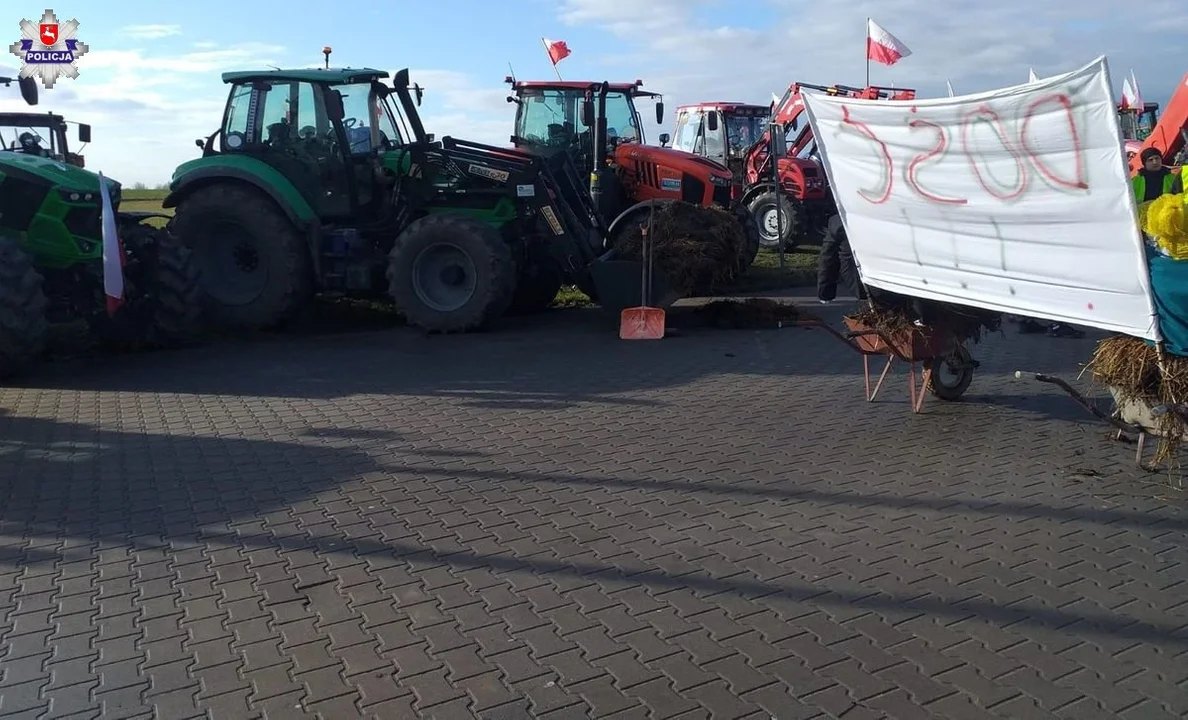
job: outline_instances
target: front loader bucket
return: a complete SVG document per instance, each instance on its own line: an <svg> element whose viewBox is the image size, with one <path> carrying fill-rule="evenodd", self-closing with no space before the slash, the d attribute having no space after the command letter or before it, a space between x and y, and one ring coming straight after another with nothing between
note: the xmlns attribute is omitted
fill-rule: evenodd
<svg viewBox="0 0 1188 720"><path fill-rule="evenodd" d="M643 273L643 266L641 262L615 259L595 260L589 268L591 279L598 297L598 302L602 309L617 320L624 309L644 306L663 309L668 308L680 298L680 293L672 289L667 277L659 268L652 267L652 298L643 298L641 278Z"/></svg>

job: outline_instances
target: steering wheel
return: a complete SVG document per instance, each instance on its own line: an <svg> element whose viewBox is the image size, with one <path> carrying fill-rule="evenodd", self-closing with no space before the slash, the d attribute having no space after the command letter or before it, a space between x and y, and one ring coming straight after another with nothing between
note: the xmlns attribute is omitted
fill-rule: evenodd
<svg viewBox="0 0 1188 720"><path fill-rule="evenodd" d="M346 118L342 121L344 128L348 130L352 128L359 123L356 117L349 117L351 118Z"/></svg>
<svg viewBox="0 0 1188 720"><path fill-rule="evenodd" d="M300 128L297 135L299 139L306 141L317 139L317 129L313 126L308 125Z"/></svg>

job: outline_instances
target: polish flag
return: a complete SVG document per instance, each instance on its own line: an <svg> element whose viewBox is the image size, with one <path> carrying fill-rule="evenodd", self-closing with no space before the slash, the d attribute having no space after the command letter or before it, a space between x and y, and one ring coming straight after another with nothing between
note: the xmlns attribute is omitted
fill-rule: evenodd
<svg viewBox="0 0 1188 720"><path fill-rule="evenodd" d="M868 60L873 60L879 63L889 66L893 65L901 59L912 54L910 49L900 40L872 20L868 18L867 55Z"/></svg>
<svg viewBox="0 0 1188 720"><path fill-rule="evenodd" d="M114 315L124 301L124 287L123 268L125 260L121 241L118 236L116 215L112 206L108 182L100 171L99 176L99 190L101 197L101 222L103 282L106 299L106 308L109 315Z"/></svg>
<svg viewBox="0 0 1188 720"><path fill-rule="evenodd" d="M1122 95L1120 106L1123 110L1141 110L1141 104L1136 101L1137 94L1132 85L1131 79L1128 77L1123 80Z"/></svg>
<svg viewBox="0 0 1188 720"><path fill-rule="evenodd" d="M555 41L545 38L541 38L552 63L556 66L561 60L569 56L571 52L565 41Z"/></svg>
<svg viewBox="0 0 1188 720"><path fill-rule="evenodd" d="M1132 68L1129 79L1132 92L1132 96L1134 107L1137 111L1142 112L1144 108L1144 102L1141 95L1141 90L1137 78Z"/></svg>

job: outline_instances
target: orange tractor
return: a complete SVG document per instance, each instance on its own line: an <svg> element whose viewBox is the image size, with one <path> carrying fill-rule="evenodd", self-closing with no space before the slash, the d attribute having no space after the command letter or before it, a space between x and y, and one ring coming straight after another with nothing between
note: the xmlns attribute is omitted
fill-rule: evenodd
<svg viewBox="0 0 1188 720"><path fill-rule="evenodd" d="M762 246L790 249L810 238L819 236L829 218L836 210L818 154L811 127L800 118L805 110L801 94L808 90L858 98L905 100L915 98L915 90L899 90L874 86L859 88L842 85L826 86L794 82L777 103L767 106L722 102L709 102L678 107L674 148L694 153L728 166L733 170L735 200L750 210L757 222ZM780 123L788 140L788 155L778 160L780 193L776 192L770 164L770 140L766 128L768 122Z"/></svg>
<svg viewBox="0 0 1188 720"><path fill-rule="evenodd" d="M505 79L513 90L507 101L518 105L512 142L516 148L547 156L560 153L569 154L580 171L589 175L589 196L607 228L608 247L613 247L620 234L632 230L645 221L654 202L682 201L704 207L715 206L734 211L748 240L747 262L752 261L759 246L759 233L749 212L732 198L733 177L726 166L691 153L646 144L636 99L654 100L656 123L663 123L664 107L662 95L644 90L640 79L632 83L569 81L518 81L510 76ZM667 142L667 134L662 134L661 143Z"/></svg>

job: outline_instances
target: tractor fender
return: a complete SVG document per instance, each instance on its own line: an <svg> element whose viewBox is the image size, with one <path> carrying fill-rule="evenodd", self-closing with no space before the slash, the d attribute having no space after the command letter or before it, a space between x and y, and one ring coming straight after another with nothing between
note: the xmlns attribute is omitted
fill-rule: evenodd
<svg viewBox="0 0 1188 720"><path fill-rule="evenodd" d="M775 186L773 182L762 182L747 188L744 193L739 203L745 207L749 207L751 202L759 195L774 190Z"/></svg>
<svg viewBox="0 0 1188 720"><path fill-rule="evenodd" d="M162 203L163 208L174 208L186 197L198 189L221 182L230 181L249 185L269 196L299 229L305 229L312 225L317 225L317 216L314 210L288 179L273 168L254 158L237 157L234 166L223 163L201 166L179 172L172 181L170 191Z"/></svg>
<svg viewBox="0 0 1188 720"><path fill-rule="evenodd" d="M614 237L617 232L629 222L630 217L641 213L645 215L653 206L657 208L677 201L675 199L667 198L659 198L639 202L631 206L619 214L610 224L607 231L607 237Z"/></svg>

